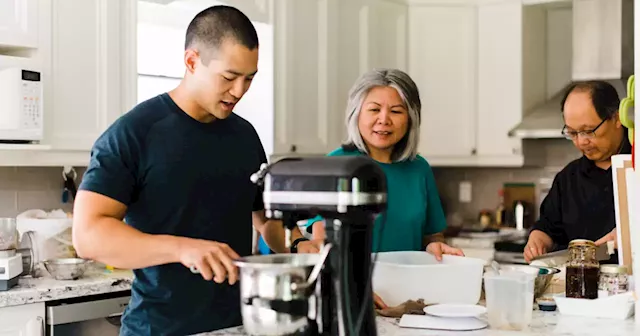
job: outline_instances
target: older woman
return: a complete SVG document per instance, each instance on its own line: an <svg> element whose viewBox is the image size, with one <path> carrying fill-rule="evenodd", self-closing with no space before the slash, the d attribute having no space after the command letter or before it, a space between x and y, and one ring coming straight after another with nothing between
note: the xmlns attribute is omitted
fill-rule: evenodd
<svg viewBox="0 0 640 336"><path fill-rule="evenodd" d="M388 203L386 216L379 216L375 221L373 244L374 252L390 251L425 250L433 254L440 261L443 254L463 255L462 251L445 244L442 232L446 226L445 218L431 167L423 157L417 154L420 133L421 103L417 86L406 73L395 69L381 69L367 72L358 79L349 93L346 120L348 135L346 143L327 155L367 155L377 161L386 174L388 190ZM324 224L320 216L310 220L308 224L312 229L314 240L324 238ZM378 231L386 217L382 234Z"/></svg>

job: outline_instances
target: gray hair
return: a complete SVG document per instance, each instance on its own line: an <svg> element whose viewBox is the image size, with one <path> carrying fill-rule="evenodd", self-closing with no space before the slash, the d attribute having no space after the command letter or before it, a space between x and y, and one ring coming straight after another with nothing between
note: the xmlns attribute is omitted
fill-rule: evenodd
<svg viewBox="0 0 640 336"><path fill-rule="evenodd" d="M408 74L398 69L375 69L361 75L356 81L349 92L348 100L346 110L347 139L345 146L355 147L362 152L370 154L363 139L358 126L358 119L364 100L371 89L378 87L392 87L397 91L408 110L409 122L407 132L403 138L395 145L391 157L392 162L402 161L416 159L419 141L421 112L421 103L417 86Z"/></svg>

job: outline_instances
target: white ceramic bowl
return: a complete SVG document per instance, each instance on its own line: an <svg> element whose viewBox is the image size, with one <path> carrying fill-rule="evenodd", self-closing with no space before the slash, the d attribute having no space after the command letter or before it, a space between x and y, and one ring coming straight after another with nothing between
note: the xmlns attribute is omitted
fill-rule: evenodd
<svg viewBox="0 0 640 336"><path fill-rule="evenodd" d="M373 274L373 290L390 306L396 306L408 300L424 299L426 303L435 304L453 303L458 304L477 304L481 296L483 271L485 262L481 259L444 255L442 261L438 262L433 255L426 252L416 251L386 252L378 253Z"/></svg>

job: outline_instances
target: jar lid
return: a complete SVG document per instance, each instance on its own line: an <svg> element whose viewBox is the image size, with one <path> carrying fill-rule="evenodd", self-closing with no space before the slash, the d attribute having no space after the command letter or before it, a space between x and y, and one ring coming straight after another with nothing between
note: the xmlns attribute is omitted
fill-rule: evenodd
<svg viewBox="0 0 640 336"><path fill-rule="evenodd" d="M585 239L577 239L570 241L569 246L570 247L578 246L582 246L595 247L595 243L593 241Z"/></svg>
<svg viewBox="0 0 640 336"><path fill-rule="evenodd" d="M618 265L612 264L605 264L600 266L600 272L610 274L619 274L624 275L628 273L628 268L625 266Z"/></svg>

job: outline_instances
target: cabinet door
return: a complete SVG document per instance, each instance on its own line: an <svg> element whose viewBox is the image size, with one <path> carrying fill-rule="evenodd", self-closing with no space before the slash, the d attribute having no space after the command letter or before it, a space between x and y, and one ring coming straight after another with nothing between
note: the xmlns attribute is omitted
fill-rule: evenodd
<svg viewBox="0 0 640 336"><path fill-rule="evenodd" d="M478 130L477 144L478 156L512 156L521 154L521 139L508 137L508 132L522 120L522 5L518 2L498 2L498 3L478 6L478 28L478 116L477 120Z"/></svg>
<svg viewBox="0 0 640 336"><path fill-rule="evenodd" d="M34 48L38 46L38 0L4 0L0 2L0 47L19 47Z"/></svg>
<svg viewBox="0 0 640 336"><path fill-rule="evenodd" d="M342 113L337 106L338 97L337 78L338 45L337 41L338 27L336 20L340 0L274 0L274 15L275 105L275 138L274 149L276 154L284 154L293 152L303 154L325 154L340 144L343 124Z"/></svg>
<svg viewBox="0 0 640 336"><path fill-rule="evenodd" d="M475 6L457 6L417 5L409 10L409 73L419 87L422 105L420 153L428 159L432 157L471 157L474 152L476 137L476 87L477 75L476 64L477 60L476 43L477 20Z"/></svg>
<svg viewBox="0 0 640 336"><path fill-rule="evenodd" d="M366 17L368 26L368 32L366 41L368 42L368 70L375 68L394 68L407 71L407 37L408 9L407 5L390 0L370 0Z"/></svg>
<svg viewBox="0 0 640 336"><path fill-rule="evenodd" d="M103 131L132 104L126 100L134 99L135 95L125 91L135 90L135 84L131 84L135 68L130 66L135 60L135 52L130 50L131 43L125 44L124 38L135 40L135 30L125 35L127 29L131 29L131 22L136 16L124 11L131 8L126 0L53 0L52 4L50 57L51 61L48 84L45 88L45 103L49 112L45 120L48 125L48 139L54 149L71 150L88 150ZM123 72L125 68L133 74Z"/></svg>
<svg viewBox="0 0 640 336"><path fill-rule="evenodd" d="M44 322L45 310L44 303L37 303L33 304L5 307L0 308L0 336L44 336Z"/></svg>

